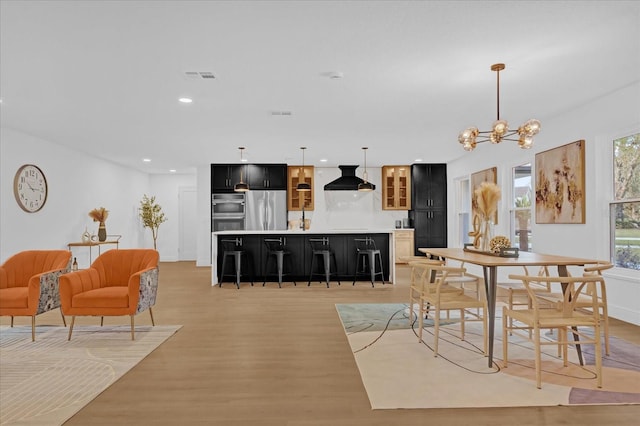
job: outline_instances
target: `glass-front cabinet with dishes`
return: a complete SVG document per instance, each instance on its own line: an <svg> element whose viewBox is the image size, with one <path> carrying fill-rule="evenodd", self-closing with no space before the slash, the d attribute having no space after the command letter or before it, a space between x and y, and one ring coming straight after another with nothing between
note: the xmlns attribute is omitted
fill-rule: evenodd
<svg viewBox="0 0 640 426"><path fill-rule="evenodd" d="M411 167L407 165L395 165L393 166L382 166L382 210L411 210Z"/></svg>
<svg viewBox="0 0 640 426"><path fill-rule="evenodd" d="M314 211L314 166L288 166L288 211L301 211L303 207L305 211ZM309 184L311 188L311 191L305 192L300 192L296 190L297 187L300 182L305 182Z"/></svg>

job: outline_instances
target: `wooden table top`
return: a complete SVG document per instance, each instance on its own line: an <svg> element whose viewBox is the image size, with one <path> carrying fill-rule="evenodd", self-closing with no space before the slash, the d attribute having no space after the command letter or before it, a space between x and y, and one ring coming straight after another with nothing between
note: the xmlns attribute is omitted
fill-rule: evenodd
<svg viewBox="0 0 640 426"><path fill-rule="evenodd" d="M587 264L602 262L596 259L591 259L571 257L548 254L544 254L529 252L519 252L519 257L503 257L480 253L466 251L462 248L419 248L418 250L423 253L457 260L483 266L552 266L563 265L567 266L571 265L580 266Z"/></svg>

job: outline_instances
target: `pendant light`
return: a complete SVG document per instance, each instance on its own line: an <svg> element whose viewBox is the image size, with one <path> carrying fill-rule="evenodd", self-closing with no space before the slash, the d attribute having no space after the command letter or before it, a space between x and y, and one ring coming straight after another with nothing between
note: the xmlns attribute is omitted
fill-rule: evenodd
<svg viewBox="0 0 640 426"><path fill-rule="evenodd" d="M243 170L245 166L241 164L240 168L240 182L236 183L234 187L234 191L237 192L245 192L249 191L249 185L243 181ZM242 164L243 160L243 152L245 148L246 147L239 147L240 153L240 160Z"/></svg>
<svg viewBox="0 0 640 426"><path fill-rule="evenodd" d="M504 140L517 142L520 148L525 149L530 149L533 144L533 137L540 132L541 125L540 121L536 119L531 119L527 121L515 130L510 130L507 121L500 118L500 71L505 70L505 64L502 63L492 64L490 70L496 72L497 78L497 119L493 124L491 130L481 131L476 127L471 127L464 130L460 133L458 139L459 143L463 145L463 149L467 151L473 151L477 144L487 142L494 144L499 143Z"/></svg>
<svg viewBox="0 0 640 426"><path fill-rule="evenodd" d="M366 154L368 147L363 147L362 149L364 152L364 167L365 169L363 175L363 182L358 184L358 191L359 191L367 192L375 190L375 186L369 182L368 181L368 174L367 169Z"/></svg>
<svg viewBox="0 0 640 426"><path fill-rule="evenodd" d="M302 166L300 169L299 179L299 183L297 184L296 189L299 192L310 192L311 190L311 186L305 179L305 163L304 156L305 150L308 148L304 147L299 147L302 151Z"/></svg>

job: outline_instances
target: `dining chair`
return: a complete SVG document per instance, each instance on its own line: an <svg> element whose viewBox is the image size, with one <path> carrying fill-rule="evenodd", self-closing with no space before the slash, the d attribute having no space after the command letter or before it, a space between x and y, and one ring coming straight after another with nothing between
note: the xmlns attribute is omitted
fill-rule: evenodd
<svg viewBox="0 0 640 426"><path fill-rule="evenodd" d="M420 297L419 308L419 325L418 336L419 342L423 342L424 318L431 312L434 325L434 356L438 356L439 337L441 314L444 310L447 314L447 322L460 322L460 339L465 341L465 323L479 321L483 323L483 352L487 354L488 343L487 304L485 298L480 299L468 295L461 289L449 286L447 280L449 274L457 275L466 273L465 268L436 265L426 265L427 272L424 276L425 280L430 278L430 285L426 285ZM455 311L459 312L459 317L450 316L448 311ZM454 288L453 292L450 288Z"/></svg>
<svg viewBox="0 0 640 426"><path fill-rule="evenodd" d="M426 286L429 285L429 280L426 279L426 274L430 272L429 265L444 265L444 261L429 259L423 256L418 259L409 261L407 265L411 267L410 273L409 308L409 325L412 326L414 319L414 307L420 303L420 298L423 292L426 291Z"/></svg>
<svg viewBox="0 0 640 426"><path fill-rule="evenodd" d="M597 387L602 387L602 353L600 333L600 312L598 305L595 286L604 282L603 276L593 275L577 277L553 276L536 276L509 275L510 279L521 280L529 295L531 302L531 308L523 309L512 309L503 305L503 367L508 368L508 361L509 335L512 334L523 338L534 344L536 379L536 387L541 389L541 345L561 345L563 364L566 368L568 364L568 345L576 345L593 344L595 348L595 372L597 379ZM545 303L536 296L533 286L536 282L552 285L561 284L563 288L561 300L557 300L553 303ZM557 338L543 337L540 332L545 329L555 330ZM582 299L580 305L585 306L586 298L591 298L590 310L586 310L579 306L578 300ZM569 334L578 336L579 340L569 339ZM589 328L593 330L592 334L586 333L584 328Z"/></svg>
<svg viewBox="0 0 640 426"><path fill-rule="evenodd" d="M610 356L609 333L609 320L607 303L606 285L604 279L599 286L590 287L594 292L597 299L601 320L603 325L605 348L605 355ZM602 271L612 268L614 265L609 262L601 262L585 265L583 271L584 276L595 275L602 275ZM580 295L575 305L583 309L590 309L592 294L586 295ZM541 296L543 300L554 302L562 299L563 295L561 292L551 292Z"/></svg>
<svg viewBox="0 0 640 426"><path fill-rule="evenodd" d="M507 305L509 309L513 309L517 306L525 306L530 309L531 307L531 301L528 293L524 285L519 281L505 281L497 283L497 287L507 291ZM547 283L532 282L530 282L530 287L536 295L551 293L550 285ZM541 266L536 274L539 276L549 276L548 266ZM530 276L529 271L526 265L523 265L522 268L525 276Z"/></svg>

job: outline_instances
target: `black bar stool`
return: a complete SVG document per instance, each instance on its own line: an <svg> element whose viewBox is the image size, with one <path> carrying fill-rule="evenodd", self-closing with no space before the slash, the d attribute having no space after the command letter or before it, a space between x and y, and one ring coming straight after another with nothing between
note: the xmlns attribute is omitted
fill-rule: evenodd
<svg viewBox="0 0 640 426"><path fill-rule="evenodd" d="M235 238L233 239L222 239L220 242L223 248L223 257L219 283L220 287L222 287L223 279L226 276L233 276L238 290L240 287L240 282L243 275L242 268L244 262L245 268L251 271L250 276L251 282L251 286L253 286L253 265L251 253L243 249L242 242L242 238ZM227 258L233 258L233 263L232 267L235 264L234 273L225 273Z"/></svg>
<svg viewBox="0 0 640 426"><path fill-rule="evenodd" d="M355 239L356 253L356 265L354 275L353 286L359 276L366 276L370 277L371 283L373 288L376 276L380 275L383 283L385 285L382 259L380 250L376 246L375 241L370 237Z"/></svg>
<svg viewBox="0 0 640 426"><path fill-rule="evenodd" d="M270 260L274 259L276 262L275 264L277 268L278 284L279 288L281 288L282 280L283 275L287 275L283 272L284 266L284 259L286 258L288 262L289 271L291 271L293 267L291 257L291 252L286 249L286 239L280 237L278 238L265 238L264 243L267 249L267 253L265 263L263 287L266 283L266 279L269 274L269 268ZM297 282L293 281L295 287L296 283Z"/></svg>
<svg viewBox="0 0 640 426"><path fill-rule="evenodd" d="M329 237L323 237L321 238L309 238L309 242L311 246L312 252L310 274L308 285L309 287L314 276L321 275L319 276L324 276L326 283L328 289L331 275L337 275L337 262L335 253L331 248L329 244ZM316 259L319 257L322 261L324 271L318 272L314 272L314 268L316 265ZM331 260L333 260L335 270L331 272ZM338 286L340 282L338 278Z"/></svg>

